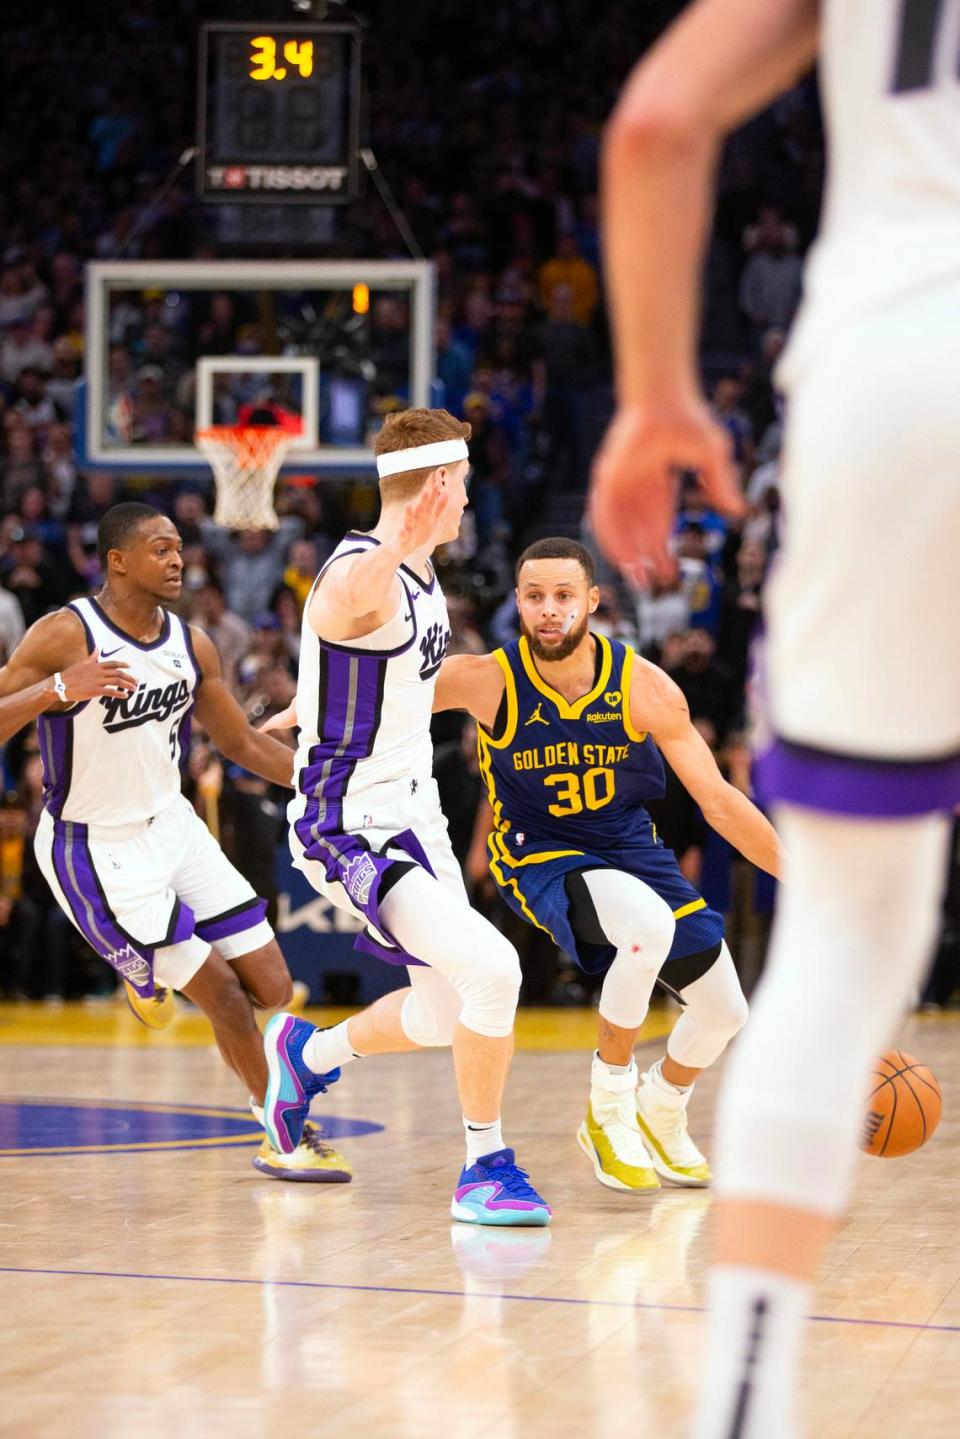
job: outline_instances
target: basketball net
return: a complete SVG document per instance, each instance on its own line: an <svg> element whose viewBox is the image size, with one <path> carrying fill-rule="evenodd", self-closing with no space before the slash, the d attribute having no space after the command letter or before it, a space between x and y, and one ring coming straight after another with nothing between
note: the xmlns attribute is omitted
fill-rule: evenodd
<svg viewBox="0 0 960 1439"><path fill-rule="evenodd" d="M277 475L292 441L297 438L297 432L278 426L232 426L216 425L195 432L195 441L212 467L216 484L215 522L230 529L278 529L278 518L272 501Z"/></svg>

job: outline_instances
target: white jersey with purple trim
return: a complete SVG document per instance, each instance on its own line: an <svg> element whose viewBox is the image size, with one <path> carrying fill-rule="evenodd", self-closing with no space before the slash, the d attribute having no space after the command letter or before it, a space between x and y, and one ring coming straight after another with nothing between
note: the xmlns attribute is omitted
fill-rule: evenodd
<svg viewBox="0 0 960 1439"><path fill-rule="evenodd" d="M336 643L320 640L308 622L308 605L304 613L297 693L297 720L300 730L294 781L297 792L288 810L291 825L302 818L321 793L340 804L350 795L403 781L419 786L431 780L433 759L430 725L436 677L451 637L445 600L432 568L428 583L403 565L397 571L401 594L395 614L377 630L354 640ZM350 532L338 546L320 574L343 557L370 549L379 542L368 535Z"/></svg>
<svg viewBox="0 0 960 1439"><path fill-rule="evenodd" d="M82 621L90 652L98 648L102 658L120 661L137 681L137 690L124 699L108 696L79 703L66 712L40 715L38 729L44 773L44 803L52 818L101 826L127 826L152 819L181 795L181 762L189 747L190 715L201 676L186 624L164 609L161 633L153 643L140 643L113 625L94 598L80 598L68 606Z"/></svg>
<svg viewBox="0 0 960 1439"><path fill-rule="evenodd" d="M821 74L829 157L825 207L818 240L810 253L805 274L805 300L779 375L787 387L853 315L898 303L903 298L935 287L960 283L960 0L826 0L822 7Z"/></svg>

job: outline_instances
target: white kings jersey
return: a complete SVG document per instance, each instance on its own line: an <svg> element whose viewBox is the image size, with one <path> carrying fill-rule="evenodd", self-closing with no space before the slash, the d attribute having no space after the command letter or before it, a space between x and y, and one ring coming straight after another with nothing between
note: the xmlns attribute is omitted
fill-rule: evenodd
<svg viewBox="0 0 960 1439"><path fill-rule="evenodd" d="M960 283L960 0L822 0L821 75L828 142L827 192L819 237L809 256L805 280L805 299L782 371L788 386L812 347L829 342L829 334L853 315L892 304L920 288Z"/></svg>
<svg viewBox="0 0 960 1439"><path fill-rule="evenodd" d="M377 630L353 640L336 643L320 640L308 621L309 600L304 610L296 705L300 733L293 780L297 792L288 809L291 824L322 811L325 824L333 824L345 798L400 781L425 781L431 779L433 755L430 728L436 677L451 637L445 600L433 571L428 584L402 564L396 572L402 593L395 614ZM351 531L336 548L317 580L341 557L362 553L379 543L370 536Z"/></svg>
<svg viewBox="0 0 960 1439"><path fill-rule="evenodd" d="M66 712L41 714L38 727L44 776L44 805L55 819L106 826L124 826L148 821L176 800L181 792L181 764L189 750L190 714L201 677L187 626L177 617L164 610L161 635L151 643L140 643L112 625L95 599L81 598L67 606L82 620L90 653L99 646L101 658L120 661L137 682L137 689L125 698L106 696L78 703Z"/></svg>

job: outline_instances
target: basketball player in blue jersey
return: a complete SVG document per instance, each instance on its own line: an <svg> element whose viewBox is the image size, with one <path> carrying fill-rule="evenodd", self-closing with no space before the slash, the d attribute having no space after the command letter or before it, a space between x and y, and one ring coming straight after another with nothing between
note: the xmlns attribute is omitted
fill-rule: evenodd
<svg viewBox="0 0 960 1439"><path fill-rule="evenodd" d="M710 1348L696 1439L796 1439L797 1353L819 1258L844 1208L855 1171L870 1061L889 1042L930 957L945 874L950 812L960 801L960 669L956 647L956 539L960 526L956 377L960 363L960 0L699 0L631 75L608 131L604 160L607 269L617 356L619 406L595 470L594 517L598 537L610 557L640 568L666 568L677 465L698 468L714 503L736 510L742 504L696 377L697 295L716 165L726 134L792 84L820 55L828 154L826 201L820 233L806 265L804 302L777 376L788 398L782 489L788 523L767 603L770 744L758 767L790 860L768 964L750 1025L729 1069L718 1113L716 1264L712 1275Z"/></svg>
<svg viewBox="0 0 960 1439"><path fill-rule="evenodd" d="M434 707L466 709L478 721L480 762L494 816L489 842L491 874L508 906L552 937L585 971L605 973L599 1004L599 1044L593 1060L589 1105L576 1139L603 1185L633 1192L658 1189L660 1176L677 1185L703 1186L710 1182L709 1166L687 1132L686 1110L693 1084L744 1023L748 1009L723 934L723 920L683 877L674 855L659 840L644 803L663 795L666 781L661 751L715 829L752 861L778 875L781 855L773 828L745 796L724 781L673 680L621 642L590 633L589 619L599 603L592 558L586 547L564 537L537 541L522 554L515 569L522 638L489 656L456 656L443 663ZM668 1042L666 1056L639 1079L633 1050L658 978L685 1006Z"/></svg>
<svg viewBox="0 0 960 1439"><path fill-rule="evenodd" d="M270 1076L265 1110L267 1130L279 1151L297 1146L311 1099L331 1072L361 1056L451 1045L466 1138L466 1160L450 1206L454 1219L489 1225L546 1225L551 1213L502 1139L501 1102L513 1049L513 1027L521 977L517 953L492 925L470 908L432 776L431 718L436 680L450 636L446 606L429 559L435 547L456 537L467 500L469 427L442 410L411 409L388 417L375 442L383 510L372 533L348 533L317 578L304 610L299 679L295 706L274 725L299 724L294 800L289 808L292 861L330 902L364 921L358 949L408 969L410 984L327 1032L286 1014L273 1017L264 1033Z"/></svg>
<svg viewBox="0 0 960 1439"><path fill-rule="evenodd" d="M127 502L110 508L99 525L98 542L105 583L98 597L77 599L33 625L0 672L0 744L36 720L44 772L44 808L34 840L38 862L62 911L122 979L133 1012L151 1028L164 1028L174 1017L173 989L186 994L209 1018L223 1059L248 1087L252 1111L261 1122L267 1075L254 1008L269 1010L289 1003L292 979L265 915L266 905L230 863L181 792L181 763L188 752L191 720L199 721L226 757L277 784L291 785L292 753L286 746L254 730L223 683L217 654L210 640L165 608L179 599L182 585L182 544L172 521L150 506ZM293 1154L278 1154L266 1140L253 1162L261 1172L281 1180L347 1182L351 1167L310 1129Z"/></svg>

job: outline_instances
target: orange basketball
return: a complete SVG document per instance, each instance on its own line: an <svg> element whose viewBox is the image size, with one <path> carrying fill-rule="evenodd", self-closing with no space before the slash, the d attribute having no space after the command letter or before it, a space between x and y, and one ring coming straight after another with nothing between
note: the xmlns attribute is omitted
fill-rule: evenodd
<svg viewBox="0 0 960 1439"><path fill-rule="evenodd" d="M880 1157L899 1157L919 1149L934 1133L940 1121L942 1109L942 1097L938 1081L929 1069L913 1056L897 1050L887 1050L875 1061L865 1119L862 1146L866 1153Z"/></svg>

